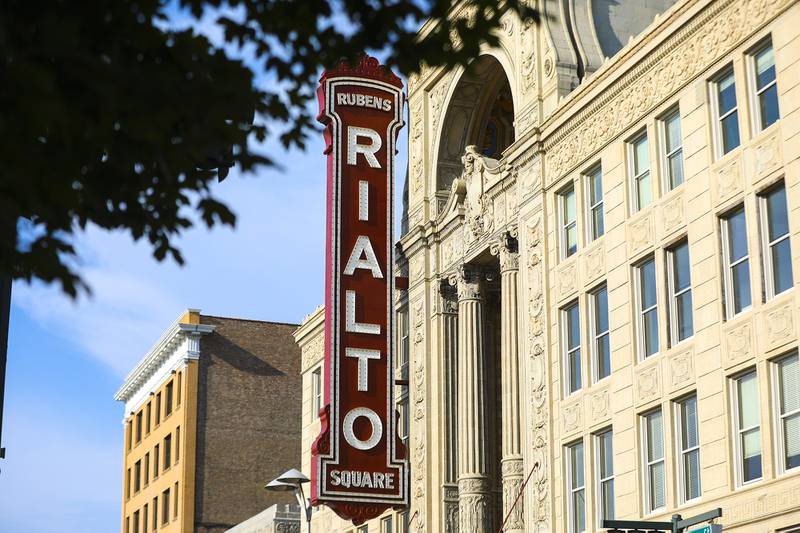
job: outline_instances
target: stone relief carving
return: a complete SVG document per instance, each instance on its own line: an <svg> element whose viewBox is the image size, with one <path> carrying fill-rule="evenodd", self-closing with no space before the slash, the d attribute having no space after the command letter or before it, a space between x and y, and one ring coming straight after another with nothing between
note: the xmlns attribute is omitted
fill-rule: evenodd
<svg viewBox="0 0 800 533"><path fill-rule="evenodd" d="M638 403L645 403L653 399L660 397L661 393L661 381L658 361L656 363L645 368L639 369L636 373L636 385L637 399Z"/></svg>
<svg viewBox="0 0 800 533"><path fill-rule="evenodd" d="M558 270L558 285L559 299L565 299L577 291L577 261L573 261L563 266Z"/></svg>
<svg viewBox="0 0 800 533"><path fill-rule="evenodd" d="M755 145L753 149L753 158L754 176L759 177L763 174L780 166L782 160L781 155L780 143L777 134L770 136L764 140Z"/></svg>
<svg viewBox="0 0 800 533"><path fill-rule="evenodd" d="M444 75L430 92L429 96L431 131L433 136L438 135L438 126L446 109L443 108L446 95L455 75L455 69Z"/></svg>
<svg viewBox="0 0 800 533"><path fill-rule="evenodd" d="M755 497L750 498L739 504L726 508L725 512L726 516L725 520L726 524L735 525L748 522L758 517L773 515L782 510L796 508L798 500L800 502L800 484L795 484L779 492L772 489L767 489Z"/></svg>
<svg viewBox="0 0 800 533"><path fill-rule="evenodd" d="M672 199L666 202L661 209L661 226L665 236L670 234L685 225L685 207L683 193L677 195Z"/></svg>
<svg viewBox="0 0 800 533"><path fill-rule="evenodd" d="M689 385L694 382L695 378L693 360L694 358L692 350L688 350L673 355L669 358L670 382L673 390Z"/></svg>
<svg viewBox="0 0 800 533"><path fill-rule="evenodd" d="M591 425L605 420L610 417L610 398L608 389L603 389L589 396L587 402L587 411L591 417Z"/></svg>
<svg viewBox="0 0 800 533"><path fill-rule="evenodd" d="M464 180L466 187L466 222L474 237L479 237L491 231L494 224L494 209L493 202L484 194L490 177L499 174L500 161L482 156L474 145L466 146L466 151L462 159L464 170L460 179Z"/></svg>
<svg viewBox="0 0 800 533"><path fill-rule="evenodd" d="M738 157L719 169L714 173L716 185L715 189L718 203L723 201L742 190L743 186L740 168L740 161Z"/></svg>
<svg viewBox="0 0 800 533"><path fill-rule="evenodd" d="M536 87L536 49L535 45L536 29L536 24L533 20L529 20L522 23L520 48L521 52L521 87L523 94L528 94Z"/></svg>
<svg viewBox="0 0 800 533"><path fill-rule="evenodd" d="M324 335L318 335L315 339L307 344L302 351L302 367L304 370L309 368L318 362L321 361L324 356Z"/></svg>
<svg viewBox="0 0 800 533"><path fill-rule="evenodd" d="M752 352L753 337L752 332L752 323L748 321L731 328L726 331L724 336L728 363L732 364L744 358L751 356Z"/></svg>
<svg viewBox="0 0 800 533"><path fill-rule="evenodd" d="M605 272L605 250L603 241L586 251L583 257L584 265L585 280L589 282L594 280Z"/></svg>
<svg viewBox="0 0 800 533"><path fill-rule="evenodd" d="M503 491L502 502L514 502L522 490L523 474L523 461L521 457L519 459L507 460L502 461ZM503 516L507 517L504 530L507 531L524 530L524 510L523 501L521 498L514 507L510 509L503 508Z"/></svg>
<svg viewBox="0 0 800 533"><path fill-rule="evenodd" d="M413 192L417 194L421 191L423 182L424 166L424 152L423 137L424 129L423 100L420 99L411 106L409 119L411 126L409 138L411 171L411 186Z"/></svg>
<svg viewBox="0 0 800 533"><path fill-rule="evenodd" d="M412 506L417 515L415 519L415 530L420 531L425 531L425 481L424 477L426 457L425 407L426 403L425 372L426 368L425 361L426 351L424 346L425 334L425 321L424 304L422 300L418 300L410 306L412 311L413 371L412 385L413 389L413 442L410 452L411 458L411 471L413 475L412 490Z"/></svg>
<svg viewBox="0 0 800 533"><path fill-rule="evenodd" d="M766 312L766 320L764 321L766 330L766 339L769 347L773 347L781 345L792 340L796 337L796 333L793 323L793 314L791 304L786 304Z"/></svg>
<svg viewBox="0 0 800 533"><path fill-rule="evenodd" d="M627 227L628 241L628 248L629 256L634 256L652 246L654 241L652 210L641 217L630 222Z"/></svg>
<svg viewBox="0 0 800 533"><path fill-rule="evenodd" d="M589 106L579 113L562 128L557 140L546 147L550 181L560 179L565 173L631 126L631 122L662 101L680 86L699 75L768 19L793 3L795 0L728 0L714 9L709 9L697 16L684 29L665 41L638 67L612 85ZM554 71L552 61L545 53L544 73L549 77ZM589 117L594 117L590 128L586 123Z"/></svg>
<svg viewBox="0 0 800 533"><path fill-rule="evenodd" d="M571 404L563 404L562 411L562 429L565 434L569 434L579 430L583 427L582 412L581 402L577 401Z"/></svg>
<svg viewBox="0 0 800 533"><path fill-rule="evenodd" d="M522 202L533 194L541 185L541 176L539 158L536 157L515 165L511 171L517 185L517 192L518 204Z"/></svg>
<svg viewBox="0 0 800 533"><path fill-rule="evenodd" d="M540 215L526 225L524 237L527 267L526 272L527 310L527 341L528 363L530 370L530 395L531 455L532 472L529 484L532 495L531 503L533 522L529 526L534 533L546 533L551 531L551 515L549 493L549 421L547 401L548 397L548 380L544 333L544 308L542 219Z"/></svg>

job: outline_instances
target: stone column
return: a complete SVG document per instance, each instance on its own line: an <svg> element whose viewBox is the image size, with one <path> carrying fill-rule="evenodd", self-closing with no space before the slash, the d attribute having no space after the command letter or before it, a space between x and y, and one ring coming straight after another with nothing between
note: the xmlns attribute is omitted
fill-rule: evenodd
<svg viewBox="0 0 800 533"><path fill-rule="evenodd" d="M483 303L481 271L463 266L461 271L449 281L457 287L458 305L458 401L457 416L458 462L459 533L481 533L488 530L491 525L491 506L492 499L488 452L487 388L486 363L483 329Z"/></svg>
<svg viewBox="0 0 800 533"><path fill-rule="evenodd" d="M443 480L442 495L444 506L443 529L445 533L458 533L458 490L457 486L458 474L457 454L458 446L457 406L458 402L458 307L456 291L446 280L440 287L441 317L441 343L440 350L442 361L443 434L441 435L443 446Z"/></svg>
<svg viewBox="0 0 800 533"><path fill-rule="evenodd" d="M520 404L520 378L518 336L518 282L519 266L517 240L507 233L500 241L491 248L492 253L499 256L501 279L501 354L502 394L502 460L503 520L508 516L504 529L506 533L524 531L523 498L516 500L521 490L523 479L522 430Z"/></svg>

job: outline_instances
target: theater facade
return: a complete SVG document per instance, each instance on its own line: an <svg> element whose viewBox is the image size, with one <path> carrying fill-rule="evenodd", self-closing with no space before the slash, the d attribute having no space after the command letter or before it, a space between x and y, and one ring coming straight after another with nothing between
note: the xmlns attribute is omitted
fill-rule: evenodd
<svg viewBox="0 0 800 533"><path fill-rule="evenodd" d="M603 518L667 520L676 512L686 517L720 507L726 532L800 532L800 377L797 282L800 269L800 5L790 0L573 1L536 3L543 16L539 25L508 15L499 31L500 46L484 49L467 70L425 68L408 80L409 160L403 234L398 244L399 270L409 278L408 291L398 291L397 364L399 428L407 443L412 503L406 514L388 514L357 529L322 508L313 517L314 531L386 531L473 532L578 532L599 530ZM310 442L318 433L322 316L318 311L295 334L303 352L303 467L308 466ZM467 3L454 3L451 17L474 17Z"/></svg>

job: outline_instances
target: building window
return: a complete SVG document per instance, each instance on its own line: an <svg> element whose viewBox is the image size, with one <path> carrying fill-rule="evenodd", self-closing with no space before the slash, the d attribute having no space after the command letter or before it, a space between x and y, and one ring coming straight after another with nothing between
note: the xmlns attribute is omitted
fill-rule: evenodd
<svg viewBox="0 0 800 533"><path fill-rule="evenodd" d="M171 415L173 408L173 390L174 384L171 380L166 386L165 395L165 417Z"/></svg>
<svg viewBox="0 0 800 533"><path fill-rule="evenodd" d="M747 231L744 206L741 206L721 219L725 297L726 316L730 319L751 306L751 294L749 264L749 255L747 241Z"/></svg>
<svg viewBox="0 0 800 533"><path fill-rule="evenodd" d="M666 190L673 190L684 182L683 160L682 147L680 114L678 108L675 108L666 114L659 120L662 140L661 145L661 164L663 169L665 185Z"/></svg>
<svg viewBox="0 0 800 533"><path fill-rule="evenodd" d="M613 432L609 430L602 433L595 435L595 446L597 477L597 492L598 496L597 500L599 527L602 527L602 520L615 519L614 500L614 479L613 456Z"/></svg>
<svg viewBox="0 0 800 533"><path fill-rule="evenodd" d="M679 342L693 335L693 319L689 248L687 241L682 241L667 250L667 268L669 304L668 308L670 343L673 346Z"/></svg>
<svg viewBox="0 0 800 533"><path fill-rule="evenodd" d="M175 438L175 463L178 463L180 459L180 427L179 425L176 429Z"/></svg>
<svg viewBox="0 0 800 533"><path fill-rule="evenodd" d="M398 326L398 333L399 337L398 342L399 348L398 350L397 367L401 372L402 379L407 379L407 367L409 359L410 342L409 331L409 314L407 309L397 312Z"/></svg>
<svg viewBox="0 0 800 533"><path fill-rule="evenodd" d="M558 210L560 233L561 257L564 259L576 253L578 244L577 241L577 216L575 191L574 186L570 185L569 187L563 190L557 195L558 201Z"/></svg>
<svg viewBox="0 0 800 533"><path fill-rule="evenodd" d="M145 454L144 461L144 484L146 487L149 483L150 475L150 454L149 452Z"/></svg>
<svg viewBox="0 0 800 533"><path fill-rule="evenodd" d="M800 467L800 362L797 351L790 355L779 360L775 364L775 404L778 416L777 427L778 434L777 439L780 452L778 461L780 473Z"/></svg>
<svg viewBox="0 0 800 533"><path fill-rule="evenodd" d="M409 434L409 412L408 397L406 396L397 402L397 407L399 414L399 420L398 435L405 445L407 443Z"/></svg>
<svg viewBox="0 0 800 533"><path fill-rule="evenodd" d="M591 334L592 344L592 353L594 382L598 381L610 375L611 371L611 364L609 330L608 303L607 289L605 285L590 294L590 322L592 330Z"/></svg>
<svg viewBox="0 0 800 533"><path fill-rule="evenodd" d="M166 525L169 521L170 501L170 489L168 488L162 492L162 524Z"/></svg>
<svg viewBox="0 0 800 533"><path fill-rule="evenodd" d="M381 519L380 526L380 533L393 533L392 522L392 517L385 517Z"/></svg>
<svg viewBox="0 0 800 533"><path fill-rule="evenodd" d="M151 431L151 415L152 407L151 402L148 402L146 406L146 434L149 434Z"/></svg>
<svg viewBox="0 0 800 533"><path fill-rule="evenodd" d="M679 451L679 456L677 468L681 503L689 501L701 496L700 468L699 457L700 451L698 427L697 398L693 395L677 403L676 407L677 425L678 431L677 440Z"/></svg>
<svg viewBox="0 0 800 533"><path fill-rule="evenodd" d="M158 496L154 496L152 503L152 529L155 533L158 527Z"/></svg>
<svg viewBox="0 0 800 533"><path fill-rule="evenodd" d="M637 306L637 342L640 359L644 359L658 352L659 341L658 336L658 319L655 262L652 257L635 267L635 287Z"/></svg>
<svg viewBox="0 0 800 533"><path fill-rule="evenodd" d="M181 403L182 389L182 372L178 372L177 375L176 399L176 403L179 407Z"/></svg>
<svg viewBox="0 0 800 533"><path fill-rule="evenodd" d="M406 533L408 529L409 523L409 519L408 512L404 511L397 515L398 528L398 533Z"/></svg>
<svg viewBox="0 0 800 533"><path fill-rule="evenodd" d="M175 482L174 487L174 493L173 498L174 502L173 509L173 514L174 518L178 518L179 504L179 489L178 482Z"/></svg>
<svg viewBox="0 0 800 533"><path fill-rule="evenodd" d="M569 532L572 533L580 533L585 531L585 499L584 466L584 451L582 442L578 442L567 447L566 479L567 479Z"/></svg>
<svg viewBox="0 0 800 533"><path fill-rule="evenodd" d="M125 492L126 496L126 499L129 499L131 495L131 479L132 477L131 472L131 468L128 468L126 474L126 488Z"/></svg>
<svg viewBox="0 0 800 533"><path fill-rule="evenodd" d="M756 370L753 370L735 379L734 386L734 423L736 439L734 445L736 457L736 467L738 484L742 485L760 479L762 475L761 452L760 405Z"/></svg>
<svg viewBox="0 0 800 533"><path fill-rule="evenodd" d="M133 474L134 480L134 494L139 492L141 489L141 460L135 462Z"/></svg>
<svg viewBox="0 0 800 533"><path fill-rule="evenodd" d="M148 523L148 504L145 504L143 508L142 521L142 533L147 533Z"/></svg>
<svg viewBox="0 0 800 533"><path fill-rule="evenodd" d="M767 300L791 288L793 284L791 249L790 243L785 185L782 183L759 196L759 210L761 221L761 234L764 263L765 286Z"/></svg>
<svg viewBox="0 0 800 533"><path fill-rule="evenodd" d="M595 240L604 234L604 208L603 197L602 174L602 168L598 165L587 173L585 177L586 189L586 197L590 206L587 212L589 233L590 240Z"/></svg>
<svg viewBox="0 0 800 533"><path fill-rule="evenodd" d="M577 391L582 387L581 376L580 330L579 306L576 302L561 311L562 320L562 341L564 362L565 384L565 394L568 395Z"/></svg>
<svg viewBox="0 0 800 533"><path fill-rule="evenodd" d="M140 527L140 513L138 510L133 513L133 532L135 533L139 533Z"/></svg>
<svg viewBox="0 0 800 533"><path fill-rule="evenodd" d="M312 371L312 391L313 395L312 400L312 418L318 418L320 415L320 410L322 406L322 367L318 367Z"/></svg>
<svg viewBox="0 0 800 533"><path fill-rule="evenodd" d="M154 448L154 459L153 466L154 470L153 475L154 479L158 477L159 473L159 444L156 444Z"/></svg>
<svg viewBox="0 0 800 533"><path fill-rule="evenodd" d="M369 526L365 524L357 528L356 531L358 533L368 533L369 531Z"/></svg>
<svg viewBox="0 0 800 533"><path fill-rule="evenodd" d="M125 520L125 533L130 533L130 517L126 517Z"/></svg>
<svg viewBox="0 0 800 533"><path fill-rule="evenodd" d="M136 444L140 443L142 438L143 422L143 414L140 410L136 415Z"/></svg>
<svg viewBox="0 0 800 533"><path fill-rule="evenodd" d="M161 394L160 392L156 394L156 425L160 425L161 415Z"/></svg>
<svg viewBox="0 0 800 533"><path fill-rule="evenodd" d="M171 465L171 449L172 439L171 434L165 437L163 442L164 452L164 459L163 470L167 470Z"/></svg>
<svg viewBox="0 0 800 533"><path fill-rule="evenodd" d="M643 424L642 433L644 442L645 502L645 509L648 514L665 507L665 471L662 411L658 409L643 416L642 420Z"/></svg>
<svg viewBox="0 0 800 533"><path fill-rule="evenodd" d="M652 185L650 172L649 155L649 144L646 130L628 143L629 165L633 176L631 193L632 197L632 212L636 212L648 206L652 201Z"/></svg>
<svg viewBox="0 0 800 533"><path fill-rule="evenodd" d="M715 121L716 144L718 157L722 156L739 146L740 142L735 82L733 66L729 66L711 82L711 98Z"/></svg>
<svg viewBox="0 0 800 533"><path fill-rule="evenodd" d="M776 80L776 73L774 51L770 40L763 44L750 55L750 73L752 91L755 96L754 115L756 126L755 130L760 131L768 127L780 118Z"/></svg>
<svg viewBox="0 0 800 533"><path fill-rule="evenodd" d="M127 426L127 448L129 452L132 449L133 435L133 420L129 420Z"/></svg>

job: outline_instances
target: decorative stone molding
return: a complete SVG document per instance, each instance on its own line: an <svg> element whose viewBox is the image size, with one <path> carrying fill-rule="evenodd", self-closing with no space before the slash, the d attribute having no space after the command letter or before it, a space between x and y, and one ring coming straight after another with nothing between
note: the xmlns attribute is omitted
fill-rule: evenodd
<svg viewBox="0 0 800 533"><path fill-rule="evenodd" d="M796 483L782 490L777 490L771 487L761 490L759 494L740 503L726 508L725 513L725 522L727 527L749 522L760 517L770 516L782 511L795 508L800 500L800 484Z"/></svg>
<svg viewBox="0 0 800 533"><path fill-rule="evenodd" d="M538 533L551 531L550 484L550 462L548 388L549 378L544 333L544 304L545 300L543 275L542 215L538 215L525 226L526 278L527 341L528 363L530 371L529 416L531 427L530 453L532 472L529 485L532 497L528 501L531 506L531 516L534 522L528 525L530 530Z"/></svg>
<svg viewBox="0 0 800 533"><path fill-rule="evenodd" d="M795 0L724 0L712 4L697 15L680 30L661 43L639 64L622 77L612 82L588 105L566 122L546 145L549 184L557 180L632 126L633 122L662 102L679 88L705 71L766 21L792 4ZM545 58L545 75L554 70ZM574 112L572 107L565 107L562 113Z"/></svg>
<svg viewBox="0 0 800 533"><path fill-rule="evenodd" d="M425 531L425 519L426 503L425 494L426 446L426 376L425 321L424 303L421 299L414 302L409 306L411 310L412 366L413 372L411 398L413 402L411 406L414 429L412 433L411 465L412 479L412 505L417 515L414 526L417 531Z"/></svg>
<svg viewBox="0 0 800 533"><path fill-rule="evenodd" d="M650 401L661 397L661 377L659 361L642 368L637 368L635 377L637 405L645 404Z"/></svg>
<svg viewBox="0 0 800 533"><path fill-rule="evenodd" d="M743 183L741 169L741 160L738 153L732 160L721 166L712 172L713 180L713 189L716 199L716 204L720 204L743 190Z"/></svg>
<svg viewBox="0 0 800 533"><path fill-rule="evenodd" d="M610 393L608 388L604 388L590 395L586 395L586 411L590 418L590 424L595 425L602 423L610 419L611 414L610 403Z"/></svg>
<svg viewBox="0 0 800 533"><path fill-rule="evenodd" d="M324 335L320 334L305 346L302 348L302 368L305 370L319 363L324 358Z"/></svg>
<svg viewBox="0 0 800 533"><path fill-rule="evenodd" d="M694 359L694 354L691 348L669 356L668 361L668 365L670 376L669 383L672 391L694 384L695 380Z"/></svg>
<svg viewBox="0 0 800 533"><path fill-rule="evenodd" d="M561 413L562 411L562 430L565 436L566 436L581 430L583 426L582 406L580 400L569 403L562 403Z"/></svg>
<svg viewBox="0 0 800 533"><path fill-rule="evenodd" d="M777 132L754 144L752 151L752 178L757 179L765 176L782 165L781 145Z"/></svg>
<svg viewBox="0 0 800 533"><path fill-rule="evenodd" d="M574 259L559 267L557 271L558 289L559 300L567 299L577 292L578 288L577 263L577 259Z"/></svg>
<svg viewBox="0 0 800 533"><path fill-rule="evenodd" d="M763 312L763 318L762 322L765 330L765 344L764 348L771 349L779 347L796 339L796 332L794 327L793 312L791 303L786 303Z"/></svg>
<svg viewBox="0 0 800 533"><path fill-rule="evenodd" d="M438 133L438 128L439 124L442 119L445 112L444 105L449 88L457 72L453 70L443 76L429 93L429 104L431 127L431 134L435 137Z"/></svg>
<svg viewBox="0 0 800 533"><path fill-rule="evenodd" d="M482 269L468 265L461 265L448 279L449 283L456 288L459 303L465 300L481 300L483 296L482 293L482 283L484 279L484 273Z"/></svg>
<svg viewBox="0 0 800 533"><path fill-rule="evenodd" d="M627 226L627 233L628 251L629 257L633 257L653 247L654 243L653 218L652 210L649 210L637 218L629 222Z"/></svg>
<svg viewBox="0 0 800 533"><path fill-rule="evenodd" d="M458 480L459 502L459 531L467 533L483 531L486 525L491 523L490 509L493 503L490 484L488 478L478 477L465 477Z"/></svg>
<svg viewBox="0 0 800 533"><path fill-rule="evenodd" d="M490 245L490 253L495 256L499 257L500 263L500 269L501 273L510 270L519 270L519 262L518 245L516 237L518 232L515 227L511 231L503 233L497 240Z"/></svg>
<svg viewBox="0 0 800 533"><path fill-rule="evenodd" d="M445 533L458 533L459 520L459 516L458 512L459 508L458 499L458 486L454 484L448 484L443 486L443 500L444 508L443 519L444 525L443 529Z"/></svg>
<svg viewBox="0 0 800 533"><path fill-rule="evenodd" d="M685 210L685 202L683 192L677 194L672 198L666 201L661 208L661 222L660 227L663 232L662 237L665 237L680 229L686 225Z"/></svg>
<svg viewBox="0 0 800 533"><path fill-rule="evenodd" d="M592 247L586 250L583 255L584 275L584 281L589 284L606 273L606 262L604 241L602 239L597 243L592 245Z"/></svg>
<svg viewBox="0 0 800 533"><path fill-rule="evenodd" d="M425 147L423 139L424 129L424 100L420 98L415 103L411 105L409 111L410 115L409 119L411 126L409 137L410 170L411 186L411 192L417 197L422 191L424 168L424 155Z"/></svg>
<svg viewBox="0 0 800 533"><path fill-rule="evenodd" d="M540 159L538 155L515 164L512 168L512 176L515 181L517 188L517 203L520 204L525 200L533 195L535 191L541 187L541 178Z"/></svg>
<svg viewBox="0 0 800 533"><path fill-rule="evenodd" d="M727 366L731 366L745 359L752 357L753 351L753 328L751 320L743 322L739 322L723 331Z"/></svg>

